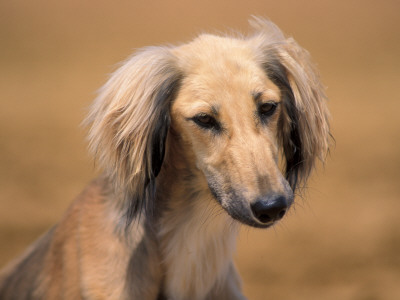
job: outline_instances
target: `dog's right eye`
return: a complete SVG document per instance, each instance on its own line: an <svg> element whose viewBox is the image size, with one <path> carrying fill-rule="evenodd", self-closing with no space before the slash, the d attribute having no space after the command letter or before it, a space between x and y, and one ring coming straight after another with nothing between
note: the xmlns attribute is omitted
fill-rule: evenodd
<svg viewBox="0 0 400 300"><path fill-rule="evenodd" d="M206 129L211 129L218 130L220 129L220 125L217 120L213 117L209 115L204 113L201 113L192 118L192 120L199 126Z"/></svg>

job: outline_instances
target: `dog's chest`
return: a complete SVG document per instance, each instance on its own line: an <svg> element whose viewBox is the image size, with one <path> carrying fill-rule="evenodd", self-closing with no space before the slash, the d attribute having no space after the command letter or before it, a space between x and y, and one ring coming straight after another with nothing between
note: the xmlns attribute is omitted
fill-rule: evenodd
<svg viewBox="0 0 400 300"><path fill-rule="evenodd" d="M178 213L173 216L167 216L169 222L165 222L165 227L161 232L163 243L163 260L166 271L166 276L164 284L164 289L167 295L172 299L201 299L205 298L208 292L219 284L228 271L231 260L232 253L235 247L235 243L238 229L236 225L232 225L230 217L224 212L209 210L204 210L204 207L196 207L185 214Z"/></svg>

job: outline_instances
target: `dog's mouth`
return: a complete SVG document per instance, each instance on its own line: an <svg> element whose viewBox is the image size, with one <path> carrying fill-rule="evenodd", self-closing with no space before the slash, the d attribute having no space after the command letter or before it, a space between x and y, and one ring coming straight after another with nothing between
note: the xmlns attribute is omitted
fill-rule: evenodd
<svg viewBox="0 0 400 300"><path fill-rule="evenodd" d="M263 223L257 221L253 218L252 217L245 214L245 215L229 209L225 209L225 210L234 220L238 221L242 224L256 228L265 229L270 227L274 225L277 221L270 221Z"/></svg>
<svg viewBox="0 0 400 300"><path fill-rule="evenodd" d="M275 219L268 217L264 219L260 220L255 217L252 213L248 213L247 211L241 210L238 211L229 207L227 208L223 207L226 212L235 220L238 221L243 224L249 226L256 228L265 229L270 227L274 225L283 218L283 216L286 212L281 215L282 216Z"/></svg>

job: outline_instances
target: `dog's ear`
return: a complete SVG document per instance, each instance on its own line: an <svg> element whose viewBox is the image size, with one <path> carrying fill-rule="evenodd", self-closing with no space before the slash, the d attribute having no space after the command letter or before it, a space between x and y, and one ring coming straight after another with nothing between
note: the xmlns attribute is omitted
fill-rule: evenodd
<svg viewBox="0 0 400 300"><path fill-rule="evenodd" d="M88 136L90 148L95 155L98 162L112 180L117 191L121 193L121 204L126 213L128 224L133 217L144 209L149 211L152 207L155 189L155 179L160 172L164 157L166 142L170 120L169 110L170 104L178 92L182 76L175 66L175 59L169 48L151 47L139 52L124 62L118 70L112 74L109 80L101 89L97 98L92 106L86 121L90 126L89 136Z"/></svg>
<svg viewBox="0 0 400 300"><path fill-rule="evenodd" d="M258 30L251 40L256 46L260 63L266 71L268 77L280 88L283 102L283 112L279 121L279 136L283 150L285 165L285 176L294 191L298 183L305 183L314 165L317 158L324 160L328 150L330 134L329 129L329 117L324 90L317 71L310 59L308 52L302 48L292 38L285 38L281 31L271 22L263 19L254 19L253 26Z"/></svg>

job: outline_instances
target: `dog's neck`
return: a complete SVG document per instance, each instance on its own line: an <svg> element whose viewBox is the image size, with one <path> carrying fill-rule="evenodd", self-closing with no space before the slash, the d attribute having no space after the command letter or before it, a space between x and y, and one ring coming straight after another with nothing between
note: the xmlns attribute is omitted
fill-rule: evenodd
<svg viewBox="0 0 400 300"><path fill-rule="evenodd" d="M159 223L159 238L161 242L163 261L166 274L164 289L169 294L180 295L180 299L199 299L204 298L210 289L219 283L221 277L228 271L235 246L239 225L226 213L213 197L204 178L196 172L183 171L175 172L171 170L161 175L158 187L158 201L165 202L165 208Z"/></svg>

